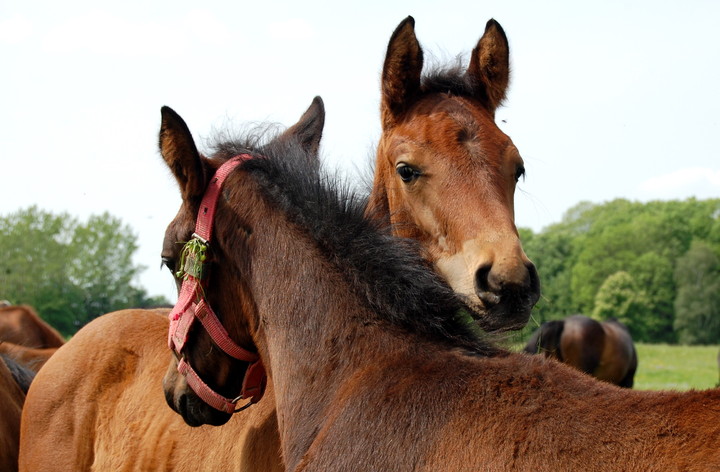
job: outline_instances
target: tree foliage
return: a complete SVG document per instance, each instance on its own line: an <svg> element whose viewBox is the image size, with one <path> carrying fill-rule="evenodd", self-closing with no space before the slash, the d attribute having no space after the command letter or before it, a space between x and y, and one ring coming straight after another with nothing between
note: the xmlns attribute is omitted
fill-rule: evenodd
<svg viewBox="0 0 720 472"><path fill-rule="evenodd" d="M691 247L678 261L675 272L675 278L678 289L675 304L676 316L674 326L680 342L686 344L716 344L720 338L720 259L716 253L707 243L700 241L693 241Z"/></svg>
<svg viewBox="0 0 720 472"><path fill-rule="evenodd" d="M678 297L686 288L677 274L676 267L687 254L694 240L703 242L708 250L720 255L720 199L673 201L642 203L619 199L602 204L581 203L568 210L562 221L536 234L524 228L521 232L526 253L536 264L540 277L543 295L534 312L535 325L545 320L562 318L575 313L583 313L603 318L614 317L626 321L637 341L676 342L685 325L678 318L679 312ZM699 338L682 335L682 342L701 342ZM710 283L697 291L710 292ZM686 329L697 330L697 323Z"/></svg>
<svg viewBox="0 0 720 472"><path fill-rule="evenodd" d="M97 316L117 309L157 305L167 303L162 297L149 298L144 290L132 284L144 267L133 264L132 257L137 248L136 237L129 227L108 213L90 217L85 224L67 214L53 215L34 206L0 218L0 286L3 298L33 306L43 318L65 335L69 335Z"/></svg>

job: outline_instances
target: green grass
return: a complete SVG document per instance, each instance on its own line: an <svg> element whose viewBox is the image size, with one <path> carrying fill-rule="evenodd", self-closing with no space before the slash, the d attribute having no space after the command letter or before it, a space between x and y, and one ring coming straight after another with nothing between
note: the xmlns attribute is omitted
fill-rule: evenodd
<svg viewBox="0 0 720 472"><path fill-rule="evenodd" d="M715 386L718 381L718 370L717 357L720 346L681 346L661 344L648 344L636 343L639 363L635 379L634 389L641 390L674 390L707 389Z"/></svg>

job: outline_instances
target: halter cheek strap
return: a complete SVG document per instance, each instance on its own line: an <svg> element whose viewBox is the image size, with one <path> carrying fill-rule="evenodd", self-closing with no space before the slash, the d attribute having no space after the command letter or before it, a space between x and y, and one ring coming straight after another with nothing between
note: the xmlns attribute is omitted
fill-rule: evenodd
<svg viewBox="0 0 720 472"><path fill-rule="evenodd" d="M196 259L196 255L186 253L183 281L177 303L169 315L170 323L168 346L179 356L178 372L186 377L188 384L201 399L214 408L230 414L239 411L260 400L264 392L266 384L266 374L262 362L257 354L246 350L233 341L205 298L204 291L202 261ZM185 359L181 352L188 339L188 334L195 320L199 320L217 346L233 358L250 363L246 371L240 396L231 400L221 395L208 386ZM244 154L230 159L219 168L210 182L201 203L192 243L206 248L212 234L214 216L223 183L233 169L252 156ZM249 398L250 402L240 409L236 409L236 404L239 400Z"/></svg>

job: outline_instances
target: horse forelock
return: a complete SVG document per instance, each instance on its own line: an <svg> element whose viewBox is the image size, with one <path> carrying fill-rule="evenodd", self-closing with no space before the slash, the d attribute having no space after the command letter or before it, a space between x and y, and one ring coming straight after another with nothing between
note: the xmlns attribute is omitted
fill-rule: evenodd
<svg viewBox="0 0 720 472"><path fill-rule="evenodd" d="M213 158L223 160L240 151L259 157L245 161L240 167L254 178L267 202L282 212L288 220L306 234L325 257L343 276L353 292L368 304L379 318L429 339L488 355L496 354L500 351L481 337L469 316L458 316L463 311L472 312L455 294L443 279L433 271L429 264L422 256L418 242L392 236L389 225L365 216L367 197L354 191L349 183L338 176L319 171L316 158L308 155L294 140L277 139L263 145L245 142L225 143L215 147L222 151Z"/></svg>
<svg viewBox="0 0 720 472"><path fill-rule="evenodd" d="M453 63L434 66L424 73L421 79L421 84L420 93L430 94L431 93L448 93L454 95L466 97L473 97L477 92L477 83L466 74L466 69L463 65L461 57L457 57Z"/></svg>

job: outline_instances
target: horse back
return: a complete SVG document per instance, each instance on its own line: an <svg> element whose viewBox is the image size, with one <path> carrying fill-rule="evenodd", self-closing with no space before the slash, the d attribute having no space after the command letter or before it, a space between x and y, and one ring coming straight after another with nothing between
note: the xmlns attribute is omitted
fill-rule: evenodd
<svg viewBox="0 0 720 472"><path fill-rule="evenodd" d="M600 364L602 358L605 340L605 332L600 323L592 319L582 315L574 315L564 319L564 327L560 343L564 362L586 373L593 375L595 371Z"/></svg>
<svg viewBox="0 0 720 472"><path fill-rule="evenodd" d="M61 334L41 318L31 307L24 305L0 307L0 341L5 341L32 348L56 348L64 344L64 339Z"/></svg>
<svg viewBox="0 0 720 472"><path fill-rule="evenodd" d="M598 379L607 381L628 388L632 387L634 375L637 367L637 356L631 336L625 327L617 321L605 321L601 325L605 333L605 341L601 361L594 374Z"/></svg>

